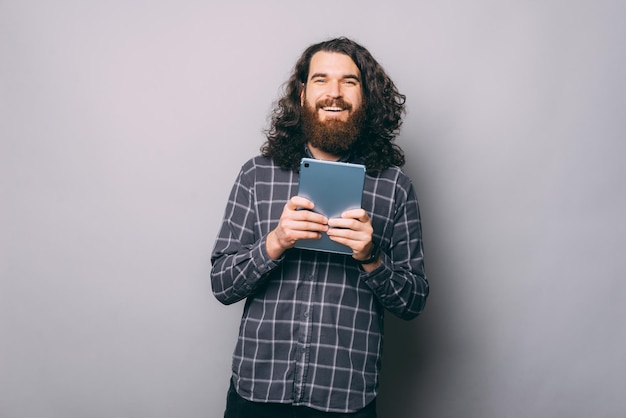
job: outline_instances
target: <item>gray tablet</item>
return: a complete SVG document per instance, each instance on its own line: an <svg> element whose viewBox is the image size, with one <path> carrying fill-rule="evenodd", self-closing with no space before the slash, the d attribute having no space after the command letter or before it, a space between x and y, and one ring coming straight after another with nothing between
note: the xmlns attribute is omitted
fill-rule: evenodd
<svg viewBox="0 0 626 418"><path fill-rule="evenodd" d="M300 165L300 173L298 195L311 200L315 205L314 211L322 214L329 218L340 217L344 211L350 209L361 208L363 189L365 177L365 165L326 161L307 158L302 158ZM334 242L324 233L320 239L308 239L296 241L295 248L330 252L344 254L352 254L352 250L347 246Z"/></svg>

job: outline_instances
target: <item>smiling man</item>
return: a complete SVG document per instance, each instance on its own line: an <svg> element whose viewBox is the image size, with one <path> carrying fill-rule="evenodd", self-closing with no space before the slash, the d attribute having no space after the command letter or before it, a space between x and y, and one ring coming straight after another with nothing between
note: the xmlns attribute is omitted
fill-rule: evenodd
<svg viewBox="0 0 626 418"><path fill-rule="evenodd" d="M363 119L362 102L362 89L359 69L349 56L339 53L321 51L313 55L311 59L308 79L302 93L303 120L302 121L309 147L315 157L326 159L332 160L348 151L358 136Z"/></svg>
<svg viewBox="0 0 626 418"><path fill-rule="evenodd" d="M282 98L277 102L261 155L251 159L243 165L230 194L222 226L213 251L211 276L213 293L221 303L230 304L246 299L232 364L232 376L227 398L226 418L337 417L376 418L376 402L381 364L384 316L385 311L407 320L416 317L424 309L429 289L424 271L420 216L417 199L411 181L400 168L404 163L404 153L394 142L402 121L405 99L379 64L364 47L347 38L339 38L309 46L297 62ZM304 157L365 164L367 171L361 208L344 212L341 217L329 219L313 211L315 203L297 195L300 159ZM297 240L320 238L322 233L352 249L351 256L293 248Z"/></svg>

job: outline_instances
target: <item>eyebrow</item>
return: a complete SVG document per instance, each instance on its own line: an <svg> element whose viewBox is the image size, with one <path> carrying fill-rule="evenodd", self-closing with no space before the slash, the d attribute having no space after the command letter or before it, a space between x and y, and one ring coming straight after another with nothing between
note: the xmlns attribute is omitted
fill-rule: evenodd
<svg viewBox="0 0 626 418"><path fill-rule="evenodd" d="M355 74L346 74L341 77L342 80L348 79L352 79L357 81L360 82L360 78ZM315 78L321 77L322 78L326 77L329 75L326 73L313 73L315 74L311 75L309 79L311 80Z"/></svg>

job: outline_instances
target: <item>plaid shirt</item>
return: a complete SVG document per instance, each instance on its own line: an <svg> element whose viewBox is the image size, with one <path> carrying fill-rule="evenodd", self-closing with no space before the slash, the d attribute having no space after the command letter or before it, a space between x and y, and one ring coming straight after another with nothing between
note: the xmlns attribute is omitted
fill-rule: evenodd
<svg viewBox="0 0 626 418"><path fill-rule="evenodd" d="M258 402L292 403L330 412L355 412L376 398L382 353L383 315L385 308L402 319L414 319L424 308L429 289L424 273L420 218L417 200L410 180L399 168L391 167L377 176L366 175L362 207L371 215L374 232L373 242L380 251L383 264L369 274L350 256L290 248L278 260L271 260L266 251L266 236L277 225L285 203L297 193L299 173L280 169L270 159L258 156L244 164L229 197L222 226L213 251L211 278L214 295L222 303L229 304L246 299L237 343L233 356L233 379L237 392L245 399Z"/></svg>

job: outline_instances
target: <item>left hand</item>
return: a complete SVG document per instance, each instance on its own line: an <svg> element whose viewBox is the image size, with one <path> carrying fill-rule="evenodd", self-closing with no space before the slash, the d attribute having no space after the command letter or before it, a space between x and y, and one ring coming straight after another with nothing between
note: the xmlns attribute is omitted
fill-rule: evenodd
<svg viewBox="0 0 626 418"><path fill-rule="evenodd" d="M354 209L343 212L341 218L332 218L328 220L328 224L329 228L326 232L330 239L334 241L350 247L353 251L352 257L357 260L365 260L369 258L374 247L372 240L373 233L373 229L369 215L362 209Z"/></svg>

